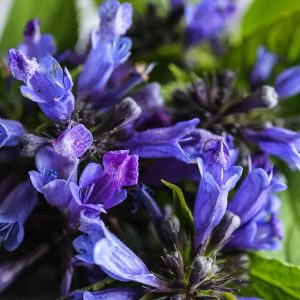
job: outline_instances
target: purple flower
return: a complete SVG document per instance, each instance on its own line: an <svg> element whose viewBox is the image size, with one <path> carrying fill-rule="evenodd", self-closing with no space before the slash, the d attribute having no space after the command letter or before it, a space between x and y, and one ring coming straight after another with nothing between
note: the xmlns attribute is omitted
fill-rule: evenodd
<svg viewBox="0 0 300 300"><path fill-rule="evenodd" d="M265 154L265 162L260 155L257 162L255 156L253 164L255 168L251 170L235 194L233 199L228 206L228 210L232 212L240 217L240 227L234 232L232 240L229 243L228 247L242 249L260 249L269 250L276 249L279 245L279 240L282 239L282 226L277 216L280 208L280 200L272 194L283 190L287 187L279 181L273 174L272 166L270 164ZM266 170L261 167L266 167Z"/></svg>
<svg viewBox="0 0 300 300"><path fill-rule="evenodd" d="M15 250L21 243L24 237L24 230L23 226L26 220L37 203L38 199L37 195L30 182L22 182L15 187L6 197L0 205L0 243L6 250L11 251Z"/></svg>
<svg viewBox="0 0 300 300"><path fill-rule="evenodd" d="M53 146L57 153L63 156L71 158L76 158L80 157L89 149L93 142L93 137L90 131L83 125L79 124L72 128L71 129L71 125L53 142Z"/></svg>
<svg viewBox="0 0 300 300"><path fill-rule="evenodd" d="M122 150L118 151L113 151L106 153L103 157L103 170L101 165L96 163L89 163L84 170L80 178L78 185L73 182L70 183L70 188L73 196L73 200L71 204L70 210L73 216L77 216L81 209L89 209L98 212L115 206L125 200L127 196L127 191L122 187L136 185L138 181L138 159L137 155L129 155L128 150Z"/></svg>
<svg viewBox="0 0 300 300"><path fill-rule="evenodd" d="M54 206L62 210L67 207L72 197L69 187L69 182L76 182L77 174L78 159L72 159L62 156L56 152L54 148L48 146L40 149L37 151L35 159L38 171L30 171L29 174L32 183L38 192L42 193L50 205Z"/></svg>
<svg viewBox="0 0 300 300"><path fill-rule="evenodd" d="M238 150L234 146L230 138L230 136L222 137L215 135L208 131L203 129L196 128L195 130L191 131L188 138L184 139L180 144L182 148L189 158L189 161L180 161L173 158L166 158L155 161L144 174L143 181L148 184L161 184L161 179L164 179L170 182L177 182L188 179L199 182L200 178L199 169L197 165L197 158L202 156L205 149L205 145L208 140L221 140L228 149L229 153L227 156L227 167L235 164L238 154Z"/></svg>
<svg viewBox="0 0 300 300"><path fill-rule="evenodd" d="M131 27L132 23L132 19L133 11L132 5L129 3L125 3L121 4L115 0L110 0L103 2L99 9L100 25L99 31L97 33L99 38L103 40L110 40L117 39L126 34L127 30Z"/></svg>
<svg viewBox="0 0 300 300"><path fill-rule="evenodd" d="M53 55L56 51L56 47L55 42L52 35L48 34L41 35L40 30L40 21L37 19L31 19L26 25L24 31L24 43L19 45L19 49L25 56L30 57L35 57L39 61L44 57L48 55Z"/></svg>
<svg viewBox="0 0 300 300"><path fill-rule="evenodd" d="M126 37L120 37L126 33L132 22L132 5L127 3L121 4L117 1L113 0L108 0L102 4L99 10L100 22L100 29L92 33L92 48L85 62L83 70L80 75L78 81L78 86L79 94L83 97L90 95L96 94L98 98L113 72L116 68L127 60L130 54L131 46L131 40Z"/></svg>
<svg viewBox="0 0 300 300"><path fill-rule="evenodd" d="M261 131L247 130L245 133L246 138L257 143L262 150L267 153L278 157L289 164L291 168L296 168L300 169L300 156L299 152L300 150L300 133L295 132L290 130L279 127L272 127L270 128L266 128Z"/></svg>
<svg viewBox="0 0 300 300"><path fill-rule="evenodd" d="M201 180L195 202L194 215L194 223L196 234L195 244L196 248L200 248L204 251L207 240L213 229L219 224L225 213L227 205L227 197L230 190L234 188L242 173L242 168L238 166L228 166L229 156L229 151L221 139L209 139L204 146L202 157L198 159L198 163L201 176Z"/></svg>
<svg viewBox="0 0 300 300"><path fill-rule="evenodd" d="M96 93L101 94L101 92L105 86L113 72L118 66L127 60L130 54L131 44L131 40L125 37L118 40L106 41L101 41L93 46L89 53L84 65L83 69L79 76L78 81L78 89L80 94L84 97Z"/></svg>
<svg viewBox="0 0 300 300"><path fill-rule="evenodd" d="M48 118L57 122L67 120L69 120L74 109L74 97L71 92L71 89L73 85L71 77L67 69L63 70L55 59L49 55L41 59L39 63L37 62L35 58L28 58L21 52L12 48L9 52L9 66L12 73L15 78L22 81L27 85L21 86L21 92L23 96L33 101L38 103L41 109Z"/></svg>
<svg viewBox="0 0 300 300"><path fill-rule="evenodd" d="M25 130L23 126L20 122L13 120L0 119L0 148L6 146L4 147L10 146L14 146L18 145L19 139L21 136L25 134Z"/></svg>
<svg viewBox="0 0 300 300"><path fill-rule="evenodd" d="M259 214L251 220L242 226L233 233L233 237L229 243L227 247L232 248L246 250L265 250L269 251L278 249L281 245L280 241L282 240L283 236L283 225L278 217L280 205L280 200L271 195L267 198L266 203ZM268 210L268 207L276 208L277 206L278 210Z"/></svg>
<svg viewBox="0 0 300 300"><path fill-rule="evenodd" d="M186 32L187 40L189 45L195 44L204 40L208 40L216 37L224 27L227 21L232 15L235 12L236 6L233 0L204 0L199 3L194 5L186 5L185 10Z"/></svg>
<svg viewBox="0 0 300 300"><path fill-rule="evenodd" d="M291 97L299 93L300 91L300 66L298 65L293 67L292 67L284 71L277 76L275 84L275 89L280 99Z"/></svg>
<svg viewBox="0 0 300 300"><path fill-rule="evenodd" d="M133 95L132 97L142 109L143 112L147 112L147 111L155 109L160 108L164 105L164 100L161 93L161 87L159 83L155 82L147 84L143 87L143 88Z"/></svg>
<svg viewBox="0 0 300 300"><path fill-rule="evenodd" d="M127 287L121 287L119 288L112 288L106 289L99 291L83 291L75 292L71 294L71 299L74 300L135 300L140 299L140 298L143 294L141 290Z"/></svg>
<svg viewBox="0 0 300 300"><path fill-rule="evenodd" d="M109 80L109 81L103 89L98 91L93 95L95 100L94 104L94 108L99 109L104 109L109 108L120 102L126 97L129 91L142 82L146 80L148 75L152 70L154 68L154 64L145 65L139 66L135 68L131 68L131 70L127 72L126 77L123 69L124 63L114 70ZM122 77L117 79L118 76ZM119 74L117 77L117 72Z"/></svg>
<svg viewBox="0 0 300 300"><path fill-rule="evenodd" d="M267 51L268 50L264 47L262 46L257 49L257 53L256 62L252 70L250 75L250 79L252 86L257 87L263 85L269 78L274 67L278 61L278 56L272 53Z"/></svg>
<svg viewBox="0 0 300 300"><path fill-rule="evenodd" d="M196 125L199 123L199 119L196 118L188 121L179 122L173 126L162 128L149 129L141 132L136 132L133 137L126 141L127 142L120 143L120 146L129 149L133 153L137 154L141 157L150 158L156 158L173 157L177 159L182 161L189 162L189 156L184 150L181 145L185 138L194 130Z"/></svg>
<svg viewBox="0 0 300 300"><path fill-rule="evenodd" d="M91 219L83 214L82 215L80 230L88 235L82 235L75 239L73 243L76 251L80 254L76 257L80 260L90 264L96 264L109 276L117 280L126 282L129 281L135 281L152 287L159 288L165 287L164 286L163 282L148 270L148 269L138 256L137 256L106 228L104 223L100 220L96 219Z"/></svg>

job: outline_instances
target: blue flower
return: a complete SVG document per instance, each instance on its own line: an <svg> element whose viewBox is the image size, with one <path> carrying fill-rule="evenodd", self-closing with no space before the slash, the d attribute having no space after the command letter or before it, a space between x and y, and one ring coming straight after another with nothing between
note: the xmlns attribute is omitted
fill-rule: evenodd
<svg viewBox="0 0 300 300"><path fill-rule="evenodd" d="M6 197L0 205L0 243L6 250L11 251L15 250L21 243L24 237L24 230L23 226L26 220L37 203L38 199L37 195L30 182L22 182L15 187Z"/></svg>
<svg viewBox="0 0 300 300"><path fill-rule="evenodd" d="M121 4L115 0L108 0L103 3L100 7L99 12L100 22L100 26L99 31L95 34L97 34L99 39L106 40L110 40L117 39L126 34L126 33L131 26L132 22L133 9L131 3L125 3Z"/></svg>
<svg viewBox="0 0 300 300"><path fill-rule="evenodd" d="M289 130L284 128L278 127L272 127L270 128L266 128L261 131L247 130L246 129L245 134L246 138L257 143L259 145L260 149L269 154L276 156L290 165L290 167L300 169L300 153L299 155L300 147L300 133Z"/></svg>
<svg viewBox="0 0 300 300"><path fill-rule="evenodd" d="M55 42L52 35L46 34L41 35L40 30L40 23L38 19L31 19L26 25L24 31L24 43L19 45L19 49L25 56L30 57L35 57L38 61L48 55L53 55L56 51L56 47Z"/></svg>
<svg viewBox="0 0 300 300"><path fill-rule="evenodd" d="M74 240L73 245L78 253L77 258L80 260L90 264L96 264L109 276L117 280L126 282L129 281L135 281L150 286L150 287L161 288L165 287L163 282L148 270L148 269L138 256L137 256L114 235L107 229L102 221L97 219L92 219L82 214L80 230L86 234L80 236Z"/></svg>
<svg viewBox="0 0 300 300"><path fill-rule="evenodd" d="M20 122L13 120L0 119L0 148L6 146L4 147L10 146L14 146L18 145L19 139L21 136L25 134L25 130L23 126Z"/></svg>
<svg viewBox="0 0 300 300"><path fill-rule="evenodd" d="M278 56L272 53L267 51L268 50L264 47L262 46L257 49L257 53L256 62L251 72L250 76L250 80L251 84L253 87L257 87L262 85L266 83L266 81L270 78L272 70L278 61Z"/></svg>
<svg viewBox="0 0 300 300"><path fill-rule="evenodd" d="M280 206L280 200L272 194L283 190L287 187L279 181L277 177L273 175L273 169L268 160L267 156L265 155L257 161L255 156L252 170L251 168L249 173L235 194L233 199L228 206L228 210L232 212L240 217L240 227L235 231L231 240L228 245L229 248L268 250L276 249L280 244L279 242L282 238L282 225L278 217Z"/></svg>
<svg viewBox="0 0 300 300"><path fill-rule="evenodd" d="M57 153L54 148L47 146L38 150L35 159L38 171L30 171L29 174L32 183L38 192L42 193L50 205L54 206L62 210L66 209L72 197L69 187L69 182L76 182L77 174L78 159L71 159L63 156Z"/></svg>
<svg viewBox="0 0 300 300"><path fill-rule="evenodd" d="M120 37L126 33L132 22L132 6L127 3L121 4L117 1L113 0L108 0L102 4L99 11L100 21L100 28L92 33L92 47L85 62L83 69L79 76L78 83L78 89L80 96L84 98L89 95L97 94L97 96L101 95L101 92L107 83L114 70L121 64L127 60L130 54L131 46L131 40L126 37Z"/></svg>
<svg viewBox="0 0 300 300"><path fill-rule="evenodd" d="M300 90L300 66L298 65L285 70L277 76L275 84L275 89L280 99L282 99L294 96L294 95L299 94Z"/></svg>
<svg viewBox="0 0 300 300"><path fill-rule="evenodd" d="M79 124L72 128L71 129L71 125L52 143L54 148L56 152L63 156L71 158L76 158L80 157L89 149L93 142L93 137L90 131L82 124Z"/></svg>
<svg viewBox="0 0 300 300"><path fill-rule="evenodd" d="M223 30L227 20L231 17L234 12L236 8L234 1L230 0L204 0L199 3L194 5L186 5L185 10L186 32L186 36L188 44L190 45L207 40L211 39L215 37Z"/></svg>
<svg viewBox="0 0 300 300"><path fill-rule="evenodd" d="M221 139L209 139L204 146L202 157L198 159L198 163L201 176L201 180L199 186L195 202L194 215L194 224L196 233L195 242L195 247L203 252L204 252L206 243L212 231L221 221L226 211L228 192L234 188L242 173L242 168L238 166L229 166L229 151Z"/></svg>
<svg viewBox="0 0 300 300"><path fill-rule="evenodd" d="M173 157L177 159L185 162L189 162L189 155L184 150L181 145L185 138L187 136L194 130L196 125L199 123L199 119L196 118L188 121L179 122L173 126L162 128L149 129L141 132L136 132L130 139L125 142L120 143L120 146L130 150L131 152L136 154L141 157L150 158L156 158Z"/></svg>
<svg viewBox="0 0 300 300"><path fill-rule="evenodd" d="M9 54L9 63L10 69L14 77L19 80L21 80L27 85L21 86L21 92L23 96L33 101L38 103L41 109L48 118L57 122L67 120L69 120L74 109L74 97L71 91L73 85L71 77L67 69L63 70L55 59L49 55L41 59L38 64L35 58L27 58L20 50L10 49Z"/></svg>
<svg viewBox="0 0 300 300"><path fill-rule="evenodd" d="M140 299L140 298L143 294L143 292L139 289L135 289L127 287L122 287L118 288L114 288L104 289L100 291L82 291L74 292L70 295L72 300L133 300Z"/></svg>
<svg viewBox="0 0 300 300"><path fill-rule="evenodd" d="M78 185L73 182L70 183L70 188L73 196L73 200L70 205L70 211L74 219L82 209L88 209L96 212L100 212L115 206L125 200L127 196L127 191L122 187L136 185L138 181L138 159L137 155L129 155L129 152L125 150L107 152L103 157L103 170L101 165L96 163L89 163L84 170L80 178Z"/></svg>
<svg viewBox="0 0 300 300"><path fill-rule="evenodd" d="M97 93L101 94L101 92L105 86L113 72L119 65L126 61L130 54L131 44L131 40L125 37L118 40L102 41L95 45L93 47L89 53L78 79L78 89L80 94L84 97L91 94Z"/></svg>

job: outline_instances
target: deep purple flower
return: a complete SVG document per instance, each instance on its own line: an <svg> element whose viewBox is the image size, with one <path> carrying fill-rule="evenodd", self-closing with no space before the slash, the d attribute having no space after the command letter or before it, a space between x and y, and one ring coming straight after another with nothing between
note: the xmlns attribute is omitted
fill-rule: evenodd
<svg viewBox="0 0 300 300"><path fill-rule="evenodd" d="M274 67L278 61L278 56L272 53L267 51L268 50L264 47L262 46L257 49L257 53L256 62L251 72L250 76L250 80L251 84L253 87L257 87L262 85L266 83L266 82L269 78Z"/></svg>
<svg viewBox="0 0 300 300"><path fill-rule="evenodd" d="M15 187L6 197L0 205L0 243L6 250L11 251L15 250L21 243L24 237L24 230L23 226L26 220L35 206L38 200L37 194L32 186L30 182L22 182Z"/></svg>
<svg viewBox="0 0 300 300"><path fill-rule="evenodd" d="M236 6L233 0L204 0L199 3L194 5L186 5L185 10L186 32L186 37L189 45L193 44L214 38L223 30L227 20L231 17L234 12L235 12Z"/></svg>
<svg viewBox="0 0 300 300"><path fill-rule="evenodd" d="M53 142L53 146L57 153L63 156L72 158L76 158L80 157L89 149L93 142L93 137L90 131L82 124L79 124L72 128L71 129L71 125L55 140Z"/></svg>
<svg viewBox="0 0 300 300"><path fill-rule="evenodd" d="M277 76L275 84L275 89L280 99L282 99L294 96L300 92L300 66L298 65L285 70Z"/></svg>
<svg viewBox="0 0 300 300"><path fill-rule="evenodd" d="M200 177L199 170L197 164L191 163L191 164L178 160L174 158L164 158L155 160L153 164L147 169L142 178L142 182L149 185L161 185L161 178L169 182L175 183L180 181L185 180L199 181Z"/></svg>
<svg viewBox="0 0 300 300"><path fill-rule="evenodd" d="M242 173L242 168L238 166L228 166L229 156L229 151L221 139L212 139L207 141L204 147L202 156L198 159L198 163L201 176L201 179L195 202L194 215L194 224L196 232L195 247L200 247L203 251L207 240L213 229L219 224L225 213L227 205L227 197L230 190L234 188Z"/></svg>
<svg viewBox="0 0 300 300"><path fill-rule="evenodd" d="M84 170L79 181L79 186L73 182L69 185L74 199L70 205L70 211L73 216L77 216L81 209L89 209L98 212L108 209L115 206L125 200L127 196L127 191L122 187L136 185L138 181L138 159L137 155L129 155L128 150L122 150L118 151L113 151L106 153L103 157L103 170L101 165L96 163L89 163Z"/></svg>
<svg viewBox="0 0 300 300"><path fill-rule="evenodd" d="M19 139L21 136L25 134L25 130L23 126L20 122L13 120L0 119L0 148L6 146L4 147L10 146L14 146L18 145Z"/></svg>
<svg viewBox="0 0 300 300"><path fill-rule="evenodd" d="M41 109L48 118L57 122L70 119L74 108L74 97L71 92L71 89L73 85L71 77L67 69L63 70L55 59L49 55L41 59L39 63L37 62L35 58L28 58L21 52L12 48L9 52L9 66L12 73L15 78L22 81L27 85L21 86L21 92L23 96L33 101L38 103Z"/></svg>
<svg viewBox="0 0 300 300"><path fill-rule="evenodd" d="M56 47L55 42L53 36L49 34L45 34L41 35L40 30L40 21L37 19L31 19L26 25L24 31L24 43L19 45L19 49L25 56L30 57L35 57L39 61L44 57L48 55L53 55L56 51Z"/></svg>
<svg viewBox="0 0 300 300"><path fill-rule="evenodd" d="M265 162L260 155L257 162L254 156L253 163L254 169L251 170L235 194L232 201L228 204L228 210L232 212L240 217L240 227L234 232L232 240L229 242L228 247L242 249L260 249L269 250L276 249L280 245L279 240L282 239L282 225L278 217L280 206L280 200L272 194L283 190L287 187L279 181L277 177L273 175L273 170L265 154ZM262 168L266 166L266 170Z"/></svg>
<svg viewBox="0 0 300 300"><path fill-rule="evenodd" d="M150 158L156 158L173 157L179 160L187 162L189 161L189 155L184 150L181 145L185 138L187 136L194 130L196 125L199 123L199 119L196 118L188 121L179 122L173 126L162 128L149 129L141 132L136 132L133 137L126 141L127 142L120 143L120 146L130 150L131 152L136 154L141 157Z"/></svg>
<svg viewBox="0 0 300 300"><path fill-rule="evenodd" d="M296 168L300 169L300 153L299 155L300 147L300 133L289 130L284 128L278 127L272 127L270 128L266 128L261 131L247 130L245 133L246 138L257 143L262 150L267 153L278 157L289 164L291 168Z"/></svg>
<svg viewBox="0 0 300 300"><path fill-rule="evenodd" d="M108 275L113 278L120 281L135 281L152 287L159 288L165 287L164 286L163 282L148 270L148 269L138 256L137 256L106 228L104 223L98 219L91 219L82 214L82 222L80 228L80 230L86 234L80 236L74 240L73 244L78 253L77 258L80 260L90 264L96 264Z"/></svg>
<svg viewBox="0 0 300 300"><path fill-rule="evenodd" d="M184 5L185 1L186 0L170 0L169 3L170 1L170 6L174 8L179 7Z"/></svg>
<svg viewBox="0 0 300 300"><path fill-rule="evenodd" d="M36 190L44 195L49 204L63 210L67 207L72 197L69 187L69 182L76 182L77 176L78 159L72 159L62 156L56 152L54 148L48 146L40 149L37 151L35 159L38 171L30 171L29 174L31 181Z"/></svg>

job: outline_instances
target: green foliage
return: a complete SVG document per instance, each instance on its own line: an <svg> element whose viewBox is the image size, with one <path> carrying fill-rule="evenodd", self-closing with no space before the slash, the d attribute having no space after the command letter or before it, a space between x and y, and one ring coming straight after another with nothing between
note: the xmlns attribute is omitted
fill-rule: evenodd
<svg viewBox="0 0 300 300"><path fill-rule="evenodd" d="M298 62L300 55L300 46L299 41L300 25L299 21L300 15L300 1L296 0L289 0L285 1L277 0L271 2L268 0L255 0L246 15L244 21L242 28L242 33L241 40L230 48L224 62L224 66L239 70L241 74L245 79L255 61L257 47L264 45L270 50L280 55L290 63Z"/></svg>
<svg viewBox="0 0 300 300"><path fill-rule="evenodd" d="M13 0L13 2L7 22L0 43L0 49L2 53L13 47L17 47L23 39L22 34L25 25L27 21L35 17L39 18L41 21L41 28L42 32L48 32L53 34L57 43L59 50L73 48L77 39L77 33L78 27L75 0L66 0L68 1L56 0L47 1L39 0Z"/></svg>
<svg viewBox="0 0 300 300"><path fill-rule="evenodd" d="M266 300L293 300L300 299L300 268L296 266L286 263L284 263L276 259L269 259L262 256L253 254L254 255L250 255L250 259L249 274L251 282L250 289L245 293L252 296L256 296L262 298Z"/></svg>
<svg viewBox="0 0 300 300"><path fill-rule="evenodd" d="M299 184L300 180L300 176L299 172L293 172L289 170L286 172L288 188L283 194L282 201L282 218L284 225L285 232L284 237L282 252L282 258L287 262L295 264L300 265L300 250L299 252L300 244L300 188Z"/></svg>
<svg viewBox="0 0 300 300"><path fill-rule="evenodd" d="M242 36L246 36L260 29L262 25L268 23L272 23L285 15L295 11L295 9L300 8L300 0L289 0L285 1L279 0L272 0L271 2L268 0L255 0L252 4L245 17L243 21L242 32Z"/></svg>
<svg viewBox="0 0 300 300"><path fill-rule="evenodd" d="M175 214L179 219L182 227L189 230L191 233L193 230L193 216L186 202L184 195L182 191L179 187L164 180L161 180L163 184L169 188L173 191L173 195L174 203L173 205Z"/></svg>

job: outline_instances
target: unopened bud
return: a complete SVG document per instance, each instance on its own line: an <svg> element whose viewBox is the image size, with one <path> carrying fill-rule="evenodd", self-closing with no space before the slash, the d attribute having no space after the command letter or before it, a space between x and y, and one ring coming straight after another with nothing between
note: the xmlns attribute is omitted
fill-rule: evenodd
<svg viewBox="0 0 300 300"><path fill-rule="evenodd" d="M127 98L123 100L106 114L107 116L98 127L98 130L102 132L107 132L113 130L113 129L123 127L132 122L139 117L141 113L141 109L139 105L131 98Z"/></svg>
<svg viewBox="0 0 300 300"><path fill-rule="evenodd" d="M274 108L278 103L278 96L274 88L270 86L262 86L243 99L239 102L230 107L227 111L226 114L236 114L249 112L250 110L257 109L261 109L265 108L270 109Z"/></svg>
<svg viewBox="0 0 300 300"><path fill-rule="evenodd" d="M22 136L19 141L19 152L21 156L28 157L34 157L36 152L40 147L44 146L50 142L50 139L42 137L37 136L33 134L26 134Z"/></svg>
<svg viewBox="0 0 300 300"><path fill-rule="evenodd" d="M191 272L189 278L189 282L188 286L190 290L194 289L208 276L212 269L213 265L213 260L209 257L200 256L196 256L193 262Z"/></svg>
<svg viewBox="0 0 300 300"><path fill-rule="evenodd" d="M216 226L214 230L214 234L210 242L208 247L209 249L213 249L214 253L216 253L224 247L227 242L231 239L233 233L240 225L240 220L239 216L238 216L233 213L229 211L227 211L224 216L221 222Z"/></svg>
<svg viewBox="0 0 300 300"><path fill-rule="evenodd" d="M179 242L179 238L180 224L179 219L175 216L168 216L170 217L166 217L161 223L161 231L165 242L170 248L174 248L174 246L177 246Z"/></svg>
<svg viewBox="0 0 300 300"><path fill-rule="evenodd" d="M179 251L176 251L172 253L167 253L164 257L165 263L166 263L168 268L176 275L177 275L178 279L182 279L184 274L184 265L182 257Z"/></svg>

